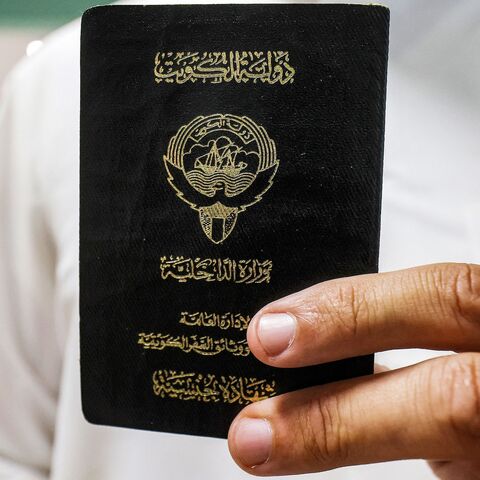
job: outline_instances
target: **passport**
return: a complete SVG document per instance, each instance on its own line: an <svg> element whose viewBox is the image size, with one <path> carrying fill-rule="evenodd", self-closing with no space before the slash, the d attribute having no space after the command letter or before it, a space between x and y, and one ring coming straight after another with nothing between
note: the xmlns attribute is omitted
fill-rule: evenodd
<svg viewBox="0 0 480 480"><path fill-rule="evenodd" d="M245 405L301 388L372 373L374 354L305 368L279 369L259 362L249 350L245 335L250 319L264 304L327 279L377 272L379 243L389 11L382 6L310 4L191 5L107 6L86 10L82 20L81 47L80 191L80 308L81 396L85 419L96 424L225 438L232 420Z"/></svg>

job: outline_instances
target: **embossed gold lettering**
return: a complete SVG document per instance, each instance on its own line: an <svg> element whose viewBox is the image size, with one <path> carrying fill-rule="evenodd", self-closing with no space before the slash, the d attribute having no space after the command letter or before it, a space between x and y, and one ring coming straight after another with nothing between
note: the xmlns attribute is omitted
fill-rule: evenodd
<svg viewBox="0 0 480 480"><path fill-rule="evenodd" d="M296 72L289 59L289 51L233 51L211 52L191 52L181 51L179 52L159 52L155 55L154 64L154 76L156 83L172 83L183 84L187 82L217 83L230 82L243 83L247 82L273 84L278 83L282 85L292 83Z"/></svg>
<svg viewBox="0 0 480 480"><path fill-rule="evenodd" d="M183 400L194 400L202 402L222 402L232 404L236 403L243 405L271 397L276 394L276 384L274 380L269 382L265 379L259 379L251 377L240 377L232 375L218 375L207 373L190 372L163 369L154 371L152 378L152 385L154 394L163 398L168 397Z"/></svg>
<svg viewBox="0 0 480 480"><path fill-rule="evenodd" d="M160 259L160 266L161 278L164 280L173 279L183 283L192 280L212 282L230 282L240 284L252 284L269 283L271 279L271 274L273 265L271 260L261 260L255 259L235 260L227 258L191 258L180 256L174 256L170 255L169 257L163 256Z"/></svg>
<svg viewBox="0 0 480 480"><path fill-rule="evenodd" d="M143 332L138 334L138 344L143 346L144 349L163 350L167 348L175 348L179 349L185 353L193 352L200 355L209 356L216 355L223 352L229 353L235 356L248 356L250 352L246 339L237 341L237 340L226 338L214 338L209 336L189 335L175 335L159 333L147 333Z"/></svg>
<svg viewBox="0 0 480 480"><path fill-rule="evenodd" d="M242 331L247 329L250 321L250 316L238 313L234 314L229 312L220 314L219 313L197 312L190 313L188 312L182 312L179 323L189 326L217 327L223 330L232 329L236 329Z"/></svg>

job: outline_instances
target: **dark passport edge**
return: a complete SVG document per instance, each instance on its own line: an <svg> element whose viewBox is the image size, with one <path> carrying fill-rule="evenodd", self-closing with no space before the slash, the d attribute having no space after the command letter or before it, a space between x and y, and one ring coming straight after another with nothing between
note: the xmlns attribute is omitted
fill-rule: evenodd
<svg viewBox="0 0 480 480"><path fill-rule="evenodd" d="M101 14L104 9L113 9L120 7L123 9L128 8L134 10L155 8L161 6L171 6L180 7L201 6L207 9L214 9L219 6L228 6L237 7L247 5L251 7L262 6L273 6L274 8L280 5L286 7L292 6L295 8L307 8L327 6L330 8L342 8L346 7L363 8L385 10L387 15L386 20L389 24L390 10L386 5L365 3L363 4L351 4L347 2L343 3L294 3L290 4L286 3L264 3L260 2L256 3L238 3L234 2L214 4L200 3L193 3L169 4L149 4L145 5L137 4L117 4L95 5L85 10L81 17L81 23L82 29L84 21L89 21L91 17L97 13Z"/></svg>
<svg viewBox="0 0 480 480"><path fill-rule="evenodd" d="M378 231L376 244L377 248L376 271L377 273L379 269L380 241L381 233L381 216L383 201L384 156L385 148L385 135L386 113L386 103L388 84L387 80L388 74L389 46L390 10L386 7L382 7L386 9L385 16L386 24L385 67L383 74L383 83L384 87L383 91L383 95L379 102L381 107L381 136L378 145L378 157L381 161L381 165L379 173L381 180L379 183L379 196L377 221L379 226Z"/></svg>
<svg viewBox="0 0 480 480"><path fill-rule="evenodd" d="M193 435L202 437L227 439L227 435L221 437L217 433L211 434L204 429L200 432L192 429L188 434L174 429L164 428L160 431L148 422L127 422L123 417L120 422L113 414L111 418L99 418L96 408L96 403L89 401L86 397L88 391L85 387L88 382L85 375L85 370L82 366L80 349L81 410L86 421L95 425L151 431L162 433L182 435ZM387 6L379 4L312 4L308 3L296 4L261 3L247 4L252 7L261 5L284 6L292 5L298 8L308 8L319 6L326 6L343 8L347 6L358 8L366 8L380 10L385 17L387 31L385 57L385 66L383 82L384 87L379 104L382 110L381 135L378 144L378 157L382 163L378 174L383 179L386 106L388 60L389 52L389 40L390 10ZM106 9L119 7L132 9L155 8L160 5L114 5L110 4L93 6L84 11L81 20L80 64L83 63L83 39L84 23L95 19L96 13L100 14ZM379 250L381 231L381 218L383 181L380 181L379 198L377 218L379 227L377 237L376 272L378 272L379 262ZM361 361L369 360L368 369L364 365L365 374L354 378L360 378L374 373L375 352L363 356L353 357ZM216 8L218 4L180 4L174 5L180 7L197 6L201 5L207 8ZM79 330L81 335L82 323L79 304ZM220 5L242 6L246 4L234 3ZM82 90L82 77L80 73L80 93ZM80 159L81 157L82 144L80 140ZM79 268L80 266L80 245L79 247Z"/></svg>

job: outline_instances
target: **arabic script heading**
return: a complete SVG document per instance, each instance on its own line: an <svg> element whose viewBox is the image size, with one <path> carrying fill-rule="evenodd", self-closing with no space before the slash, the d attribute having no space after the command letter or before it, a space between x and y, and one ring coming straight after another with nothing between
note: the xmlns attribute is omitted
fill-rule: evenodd
<svg viewBox="0 0 480 480"><path fill-rule="evenodd" d="M229 82L244 83L248 82L285 85L293 82L296 70L290 63L288 51L268 51L233 51L211 52L191 52L187 51L175 52L158 52L155 57L154 72L154 78L157 83L172 83L183 84L187 82L218 83Z"/></svg>

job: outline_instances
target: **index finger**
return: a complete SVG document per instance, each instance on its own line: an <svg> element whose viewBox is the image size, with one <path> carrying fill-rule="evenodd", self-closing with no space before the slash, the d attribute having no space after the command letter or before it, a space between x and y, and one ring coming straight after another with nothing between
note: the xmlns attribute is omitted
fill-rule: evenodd
<svg viewBox="0 0 480 480"><path fill-rule="evenodd" d="M337 279L319 284L269 304L257 313L249 325L247 336L250 349L257 358L265 363L279 367L296 367L327 362L358 355L392 349L413 347L446 350L475 351L480 349L480 266L467 264L435 264L393 272Z"/></svg>

